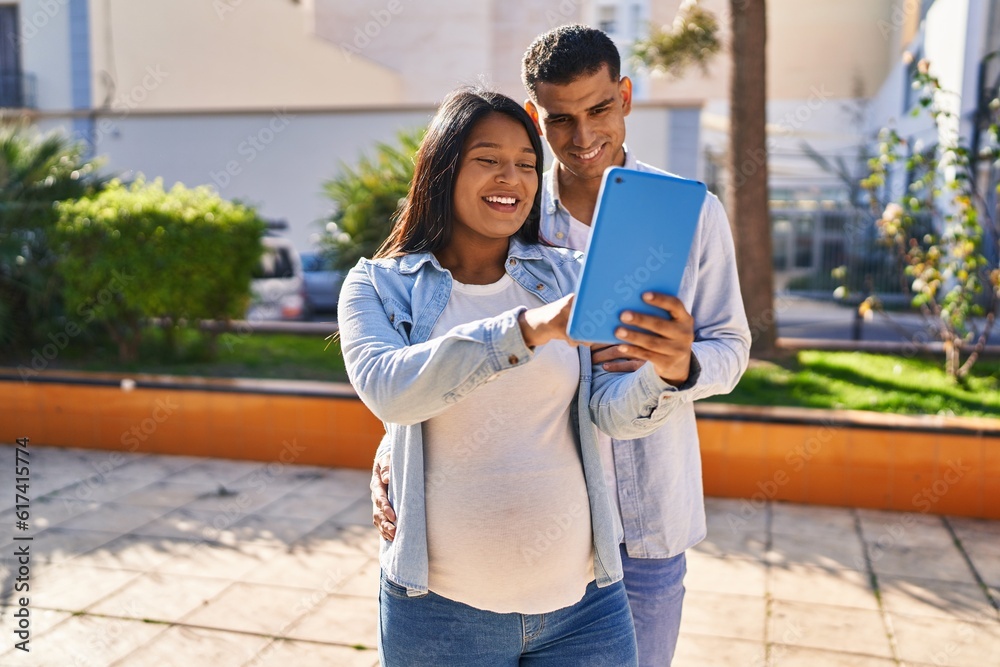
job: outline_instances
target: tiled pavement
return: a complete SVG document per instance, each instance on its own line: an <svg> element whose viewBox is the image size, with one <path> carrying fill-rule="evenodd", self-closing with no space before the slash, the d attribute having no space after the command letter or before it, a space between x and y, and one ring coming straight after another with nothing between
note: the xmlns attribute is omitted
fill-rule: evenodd
<svg viewBox="0 0 1000 667"><path fill-rule="evenodd" d="M13 447L0 445L0 525L7 535L0 565L0 665L71 667L136 666L376 666L377 542L370 520L366 472L315 467L37 447L31 448L30 529L15 532ZM883 512L709 499L709 538L689 553L683 626L675 666L920 666L989 667L1000 664L1000 522ZM13 533L34 538L30 543L30 654L14 649L15 576Z"/></svg>

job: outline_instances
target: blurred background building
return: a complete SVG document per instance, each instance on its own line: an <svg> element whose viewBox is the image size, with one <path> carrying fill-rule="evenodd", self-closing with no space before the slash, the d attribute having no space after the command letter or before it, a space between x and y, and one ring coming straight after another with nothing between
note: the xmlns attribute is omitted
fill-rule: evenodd
<svg viewBox="0 0 1000 667"><path fill-rule="evenodd" d="M9 114L26 116L42 130L61 128L78 136L107 159L107 168L128 178L140 173L190 185L211 184L224 196L254 202L268 218L288 221L288 235L300 250L309 249L330 206L321 184L379 141L390 141L399 130L424 125L445 93L463 83L485 82L521 100L520 57L535 35L563 23L582 22L602 28L614 38L626 59L625 72L636 80L636 106L629 123L629 142L641 159L724 190L729 110L729 57L721 53L704 72L695 69L678 78L644 72L627 59L634 41L673 21L682 0L484 0L468 3L422 0L25 0L0 3L0 102ZM769 163L777 286L829 292L823 278L844 261L846 230L863 215L858 186L879 127L894 119L905 135L932 139L936 129L927 121L906 116L914 101L907 74L923 56L931 60L945 88L957 91L962 134L973 136L977 105L997 86L1000 10L987 0L768 0ZM726 41L728 0L702 0L702 6L718 14Z"/></svg>

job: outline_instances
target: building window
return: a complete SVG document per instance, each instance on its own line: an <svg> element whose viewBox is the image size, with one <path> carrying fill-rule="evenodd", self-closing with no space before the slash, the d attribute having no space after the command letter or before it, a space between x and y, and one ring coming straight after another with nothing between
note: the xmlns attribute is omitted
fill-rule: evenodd
<svg viewBox="0 0 1000 667"><path fill-rule="evenodd" d="M617 7L612 5L603 5L598 8L598 28L609 35L617 33L617 20L616 22Z"/></svg>
<svg viewBox="0 0 1000 667"><path fill-rule="evenodd" d="M24 77L21 68L20 48L21 44L19 31L18 10L18 5L0 5L0 107L11 107L20 108L25 106L25 90Z"/></svg>

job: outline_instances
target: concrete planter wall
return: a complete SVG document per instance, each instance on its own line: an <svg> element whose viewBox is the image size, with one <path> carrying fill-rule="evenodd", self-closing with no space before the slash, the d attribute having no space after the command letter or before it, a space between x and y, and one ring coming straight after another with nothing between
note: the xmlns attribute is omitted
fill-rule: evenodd
<svg viewBox="0 0 1000 667"><path fill-rule="evenodd" d="M350 386L336 383L200 379L136 375L129 379L109 374L46 372L24 381L10 369L0 371L0 443L28 436L32 444L94 448L116 451L192 455L368 469L383 430L381 424L359 401ZM748 507L770 500L934 513L1000 519L1000 420L894 416L863 412L746 407L704 403L697 406L706 495L748 499Z"/></svg>

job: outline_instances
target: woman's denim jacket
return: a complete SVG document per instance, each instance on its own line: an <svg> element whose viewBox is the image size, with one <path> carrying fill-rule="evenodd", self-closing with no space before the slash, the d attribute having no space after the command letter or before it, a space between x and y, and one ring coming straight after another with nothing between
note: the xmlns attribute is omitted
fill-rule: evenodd
<svg viewBox="0 0 1000 667"><path fill-rule="evenodd" d="M417 596L428 591L428 558L424 496L424 466L421 425L508 369L530 362L534 353L525 345L517 319L523 307L456 327L429 341L431 331L449 300L453 278L429 252L388 259L360 260L345 280L339 304L340 338L349 378L364 404L385 423L386 435L379 450L391 450L389 496L398 518L395 540L381 542L380 563L387 578ZM609 373L591 363L589 347L580 345L580 384L572 411L587 485L593 530L596 583L602 587L623 578L618 547L622 538L620 522L615 520L604 482L593 423L615 438L638 438L656 429L685 398L657 376L650 363L634 373ZM574 291L583 254L560 248L525 244L512 237L505 269L515 281L547 303Z"/></svg>

